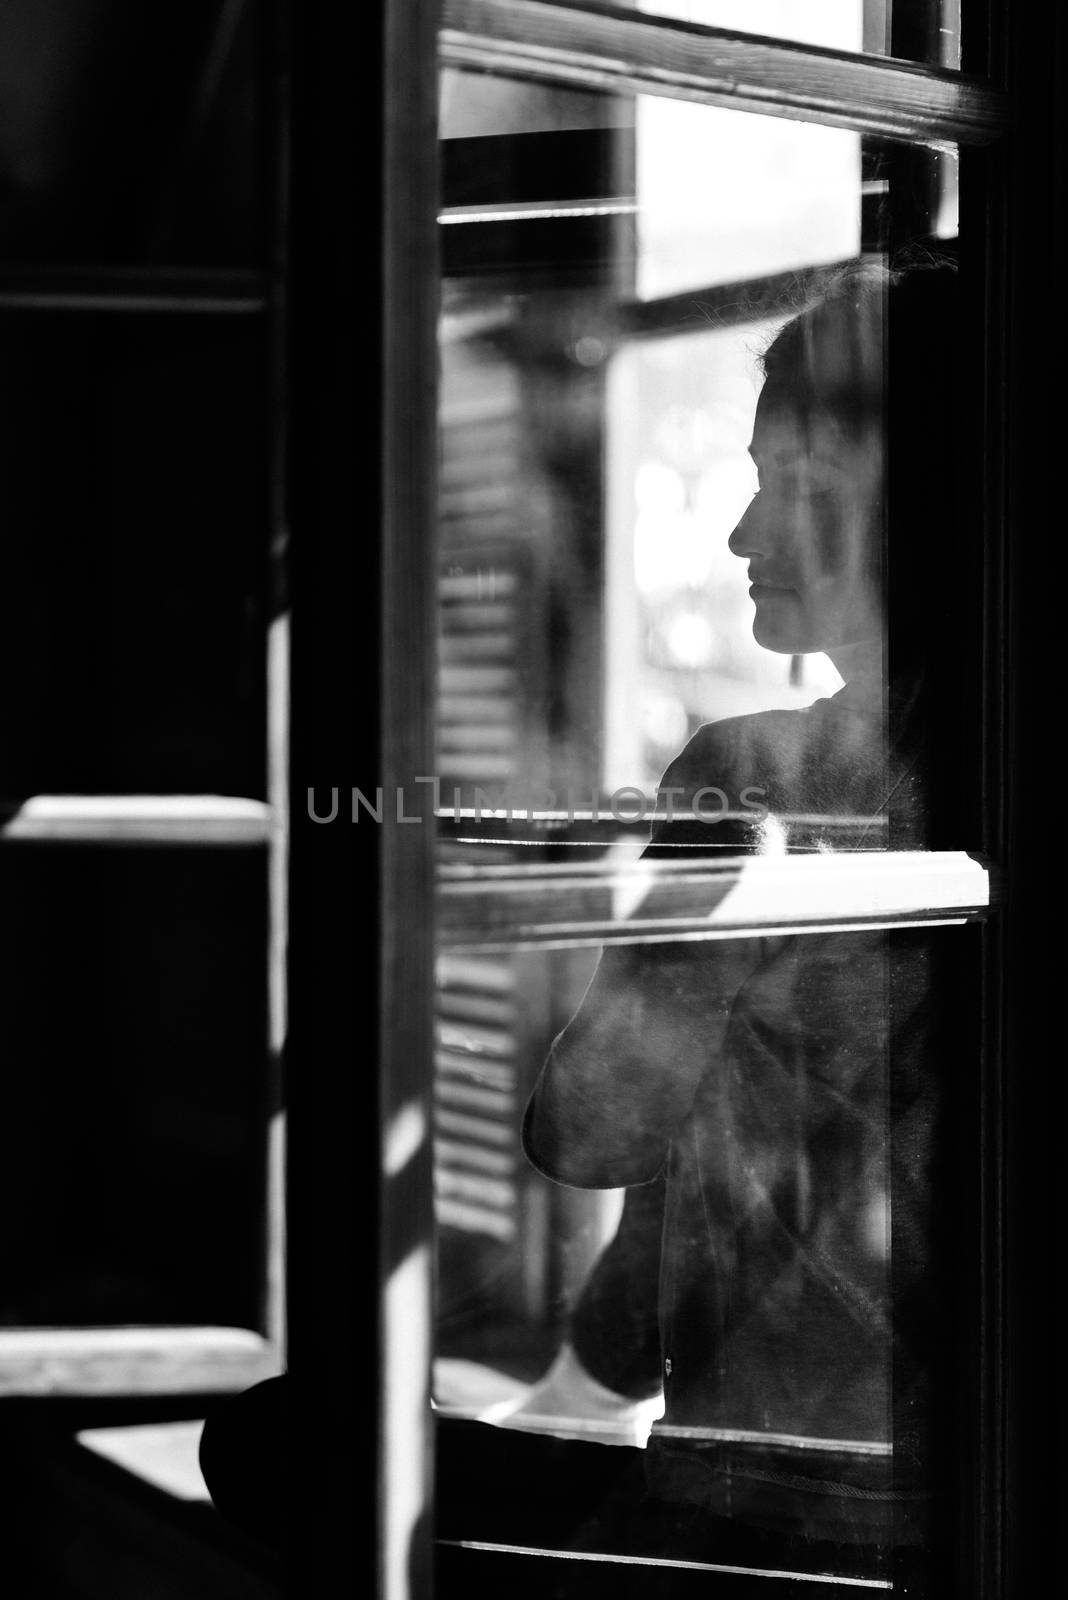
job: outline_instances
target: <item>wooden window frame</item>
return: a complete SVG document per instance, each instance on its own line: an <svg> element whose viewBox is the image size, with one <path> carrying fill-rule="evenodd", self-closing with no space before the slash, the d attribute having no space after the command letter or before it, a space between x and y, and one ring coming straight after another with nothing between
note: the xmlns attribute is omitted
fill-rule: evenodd
<svg viewBox="0 0 1068 1600"><path fill-rule="evenodd" d="M1039 381L1064 344L1030 278L1032 220L1047 218L1054 260L1064 236L1065 123L1058 106L1068 79L1068 29L1035 29L1024 8L977 4L964 18L966 62L985 82L891 61L838 57L589 5L580 11L537 0L443 0L443 59L590 85L603 70L617 86L742 107L742 73L762 73L752 109L797 117L852 126L875 104L880 132L991 148L983 171L968 181L966 202L980 232L988 287L983 338L988 443L981 487L985 642L983 844L993 861L1011 868L1001 911L986 935L977 1145L983 1212L976 1248L984 1291L970 1386L975 1410L961 1460L973 1514L961 1534L968 1593L995 1600L1025 1592L1057 1545L1057 1488L1038 1451L1058 1358L1049 1267L1036 1217L1063 1220L1054 1118L1021 1064L1046 1060L1058 1033L1058 907L1050 905L1048 841L1035 825L1036 796L1048 791L1049 694L1065 555L1043 546L1043 583L1027 582L1033 554L1016 530L1039 527L1058 500L1056 432ZM354 35L317 5L296 8L292 334L294 365L291 487L295 545L294 630L294 788L343 776L399 785L430 769L433 711L427 675L435 612L434 543L436 64L431 6L395 0L360 22L359 47L382 65L377 90L353 106L342 64ZM348 1441L358 1436L370 1379L366 1352L366 1219L380 1168L388 1174L378 1211L381 1312L370 1341L381 1394L374 1437L332 1468L314 1501L314 1542L298 1537L301 1582L345 1569L370 1579L388 1600L430 1594L429 1352L431 1200L428 1118L433 939L433 829L381 827L328 849L294 818L290 987L294 1089L291 1225L298 1240L290 1286L298 1461L317 1407L328 1406ZM336 448L352 440L359 397L380 405L360 447L378 466L371 485ZM379 1075L374 1136L350 1078L372 1059ZM356 225L374 200L382 205L382 253L369 263ZM377 926L378 949L353 971L362 920ZM369 1465L382 1488L373 1510L355 1486ZM806 68L803 90L791 94L777 63ZM373 518L377 532L354 563L353 542ZM382 312L383 333L369 340L365 321ZM321 305L332 289L338 298L329 321ZM367 286L356 315L352 286ZM318 1236L329 1218L330 1251Z"/></svg>
<svg viewBox="0 0 1068 1600"><path fill-rule="evenodd" d="M875 57L770 40L607 5L566 7L539 0L442 0L441 63L536 77L555 83L669 97L850 128L862 132L912 140L987 143L1005 131L1008 105L998 88L971 75Z"/></svg>

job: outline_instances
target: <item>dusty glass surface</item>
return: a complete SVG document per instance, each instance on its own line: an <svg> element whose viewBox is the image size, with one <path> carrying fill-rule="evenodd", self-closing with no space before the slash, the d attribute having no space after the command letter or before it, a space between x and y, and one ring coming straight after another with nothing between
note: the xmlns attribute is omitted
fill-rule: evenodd
<svg viewBox="0 0 1068 1600"><path fill-rule="evenodd" d="M971 929L873 931L612 947L594 965L588 950L517 954L502 963L442 958L437 1092L439 1330L436 1369L442 1537L776 1570L839 1572L882 1585L931 1571L952 1492L945 1421L955 1382L955 1274L968 1225L959 1193L935 1187L960 1119L956 1069L968 1047L960 1001L977 979Z"/></svg>
<svg viewBox="0 0 1068 1600"><path fill-rule="evenodd" d="M827 129L689 107L725 173L733 152L754 190L679 189L660 271L649 216L671 181L642 188L643 103L518 86L476 77L459 125L445 118L441 364L441 546L437 792L440 854L436 1165L441 1535L674 1560L838 1571L888 1585L902 1553L927 1548L940 1488L933 1406L939 1269L930 1188L941 1132L942 970L956 972L968 935L918 926L937 911L935 890L880 926L929 843L925 641L930 595L914 561L952 516L949 440L957 281L937 168L846 133L826 171L780 165L783 150ZM657 170L693 172L694 140L664 121ZM820 215L795 192L808 180L831 200ZM531 1504L532 1477L556 1487Z"/></svg>

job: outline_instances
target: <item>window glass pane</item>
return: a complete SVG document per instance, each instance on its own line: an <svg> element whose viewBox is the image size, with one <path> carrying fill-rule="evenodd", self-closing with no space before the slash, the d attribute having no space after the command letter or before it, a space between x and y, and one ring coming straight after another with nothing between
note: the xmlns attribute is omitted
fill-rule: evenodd
<svg viewBox="0 0 1068 1600"><path fill-rule="evenodd" d="M607 96L518 82L486 74L447 69L442 75L443 252L447 279L471 274L483 282L510 269L528 287L537 268L555 283L611 277L621 292L652 298L850 258L887 244L892 179L898 236L948 241L957 234L957 159L953 149L903 151L845 130L647 96Z"/></svg>
<svg viewBox="0 0 1068 1600"><path fill-rule="evenodd" d="M783 655L757 643L746 564L731 552L727 541L752 499L757 475L748 453L757 371L753 352L773 335L774 325L746 323L740 330L708 328L630 342L613 355L607 376L606 408L612 421L606 448L606 605L616 622L606 640L605 781L610 793L635 779L654 788L673 756L702 721L764 710L773 705L800 707L842 688L842 679L826 653Z"/></svg>
<svg viewBox="0 0 1068 1600"><path fill-rule="evenodd" d="M443 1537L835 1572L891 1582L899 1552L932 1545L931 1497L939 1487L932 1322L943 1317L929 1185L941 1135L942 997L972 945L968 931L856 926L870 916L964 921L969 908L930 858L947 749L928 654L959 629L974 598L957 547L957 280L941 170L926 152L747 114L549 91L456 74L444 131L438 794L441 875L435 1088ZM621 1447L610 1484L580 1449L595 1440ZM521 1485L546 1472L562 1492L534 1510Z"/></svg>
<svg viewBox="0 0 1068 1600"><path fill-rule="evenodd" d="M865 682L885 696L886 584L906 572L906 553L884 547L890 474L901 471L898 505L924 496L904 525L931 526L948 511L946 411L952 368L953 239L940 236L940 171L927 154L782 119L664 104L697 119L702 143L678 123L662 123L648 209L639 184L647 103L597 97L518 86L507 133L492 133L508 81L456 73L452 88L466 131L444 142L441 454L440 810L481 825L486 811L544 845L532 813L556 811L626 830L610 802L617 790L638 790L618 811L651 809L669 764L701 726L745 713L797 710L842 688L841 634L859 626L871 644ZM827 538L868 575L843 578L866 615L785 625L785 608L798 606L789 573L828 603ZM752 742L778 726L764 721L735 731L748 742L723 808L746 819L742 788L762 788L773 755ZM750 185L710 181L645 222L699 146L702 171L750 173ZM906 392L908 362L927 375L923 405L891 417L895 364ZM811 135L835 140L830 188L809 158ZM779 807L820 812L823 803L799 790ZM793 137L806 158L782 174L779 159ZM897 626L902 647L918 626L911 614ZM825 195L827 227L813 224Z"/></svg>
<svg viewBox="0 0 1068 1600"><path fill-rule="evenodd" d="M636 107L637 293L644 298L854 257L860 250L863 183L860 135L846 130L740 113L643 96Z"/></svg>
<svg viewBox="0 0 1068 1600"><path fill-rule="evenodd" d="M849 51L874 49L883 54L888 48L884 31L875 32L890 11L893 0L881 0L874 6L864 0L754 0L647 0L638 0L637 10L744 33ZM866 21L871 42L866 37Z"/></svg>
<svg viewBox="0 0 1068 1600"><path fill-rule="evenodd" d="M960 64L960 0L628 0L635 10L741 33L845 51L894 56L936 66L958 68Z"/></svg>
<svg viewBox="0 0 1068 1600"><path fill-rule="evenodd" d="M439 1333L436 1367L442 1538L904 1581L936 1572L953 1509L948 1451L970 1227L968 1186L941 1187L969 1127L972 1038L959 1020L977 956L974 931L913 929L692 944L636 945L592 959L586 951L441 962L436 1103Z"/></svg>

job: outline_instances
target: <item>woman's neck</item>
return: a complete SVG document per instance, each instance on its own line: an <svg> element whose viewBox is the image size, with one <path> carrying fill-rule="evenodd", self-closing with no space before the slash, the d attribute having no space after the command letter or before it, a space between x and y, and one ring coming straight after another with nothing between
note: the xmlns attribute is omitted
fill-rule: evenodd
<svg viewBox="0 0 1068 1600"><path fill-rule="evenodd" d="M852 706L859 710L882 713L885 703L885 679L882 641L870 640L836 647L826 652L844 681L844 687L835 697L838 703Z"/></svg>

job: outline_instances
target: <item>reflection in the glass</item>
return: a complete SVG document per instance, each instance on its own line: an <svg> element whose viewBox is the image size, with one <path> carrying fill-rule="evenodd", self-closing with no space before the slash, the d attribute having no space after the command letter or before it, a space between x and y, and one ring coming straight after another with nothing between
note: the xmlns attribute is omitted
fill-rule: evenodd
<svg viewBox="0 0 1068 1600"><path fill-rule="evenodd" d="M925 940L875 932L608 949L576 1013L556 1039L528 1107L523 1145L538 1168L560 1184L593 1189L666 1184L662 1236L644 1233L644 1258L634 1248L635 1229L621 1229L607 1253L633 1252L611 1275L620 1284L657 1276L665 1413L649 1435L646 1488L630 1508L627 1536L648 1552L670 1526L670 1548L713 1560L728 1527L865 1550L877 1567L880 1552L925 1536L923 1508L933 1489L923 1440L929 1377L922 1305L931 1288L926 1204L936 1100L926 1058L929 999ZM883 521L885 497L884 320L899 310L931 336L946 305L943 273L898 293L874 270L843 273L771 342L750 448L761 482L729 545L750 566L757 641L780 654L827 653L846 686L806 710L758 713L704 726L669 767L660 792L675 791L682 815L655 825L653 852L700 846L698 790L761 785L783 849L799 816L826 820L817 848L834 849L836 817L891 817L896 841L923 842L923 797L913 674L886 683ZM593 1378L617 1357L593 1351ZM585 1292L604 1296L602 1267ZM909 1414L908 1435L896 1436L895 1417ZM626 1300L620 1296L615 1329L626 1327Z"/></svg>
<svg viewBox="0 0 1068 1600"><path fill-rule="evenodd" d="M929 1163L939 1104L937 1054L929 1039L930 932L792 930L796 921L737 914L765 873L851 852L922 851L927 843L922 654L928 573L948 515L946 346L954 273L879 267L886 232L940 233L899 153L844 133L683 105L707 134L709 188L663 212L683 243L655 254L653 190L641 191L643 102L511 85L485 75L447 111L442 346L442 504L438 770L449 914L441 923L435 1076L438 1267L439 1530L441 1537L888 1578L892 1551L925 1538L931 1486ZM798 177L799 205L784 201L777 137L827 136L826 159ZM704 202L743 154L759 204ZM656 802L655 822L626 825L608 802L625 791L628 815ZM679 128L663 127L678 172L693 172ZM667 273L653 302L641 296L658 258ZM830 202L813 233L821 185Z"/></svg>
<svg viewBox="0 0 1068 1600"><path fill-rule="evenodd" d="M760 357L779 323L746 321L736 326L710 326L624 345L611 356L607 380L605 604L611 625L606 634L603 779L607 793L640 783L652 795L669 761L701 723L748 711L804 705L841 687L841 679L826 655L782 655L756 642L746 566L732 554L727 541L756 489L756 467L748 450L756 393L762 380Z"/></svg>

